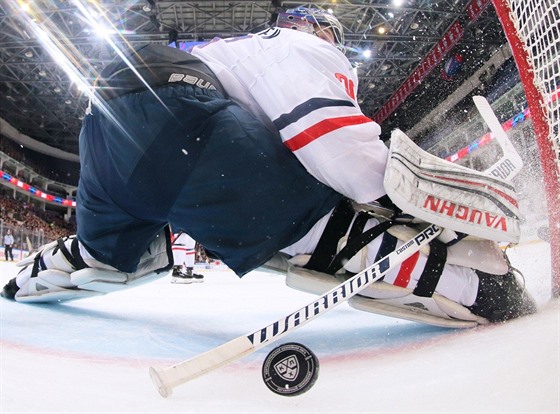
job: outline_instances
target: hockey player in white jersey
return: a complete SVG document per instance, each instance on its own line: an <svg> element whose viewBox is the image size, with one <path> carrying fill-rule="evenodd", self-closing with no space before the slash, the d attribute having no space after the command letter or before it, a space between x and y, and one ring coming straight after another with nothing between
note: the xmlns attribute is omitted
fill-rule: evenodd
<svg viewBox="0 0 560 414"><path fill-rule="evenodd" d="M400 211L420 204L415 198L424 183L430 183L425 195L426 216L421 208L410 209L418 216L458 231L491 238L510 237L518 213L508 185L469 170L456 171L448 163L431 160L437 168L429 170L418 167L422 153L397 132L395 141L401 144L390 151L379 138L381 127L362 113L356 99L358 80L343 51L343 28L335 17L325 11L303 7L280 13L276 27L238 38L219 39L194 47L190 54L174 49L152 45L133 51L126 62L118 59L104 70L98 82L99 97L90 106L80 136L81 176L77 206L78 236L52 243L21 264L24 270L5 287L2 295L20 302L51 302L102 294L149 281L168 273L172 266L166 226L187 231L212 255L220 259L240 276L267 263L288 273L287 285L319 294L408 241L411 226L403 224ZM503 321L534 312L535 306L496 242L458 239L432 244L430 251L419 252L350 302L355 308L446 326L466 326ZM380 215L388 210L368 207L375 201L396 210ZM406 174L417 177L418 188L408 183ZM461 187L455 174L468 174ZM485 211L475 210L479 201Z"/></svg>
<svg viewBox="0 0 560 414"><path fill-rule="evenodd" d="M199 283L204 281L204 276L200 274L194 273L194 268L196 252L196 241L183 231L174 235L172 242L172 249L174 266L173 266L171 282L181 284L189 284L195 282Z"/></svg>

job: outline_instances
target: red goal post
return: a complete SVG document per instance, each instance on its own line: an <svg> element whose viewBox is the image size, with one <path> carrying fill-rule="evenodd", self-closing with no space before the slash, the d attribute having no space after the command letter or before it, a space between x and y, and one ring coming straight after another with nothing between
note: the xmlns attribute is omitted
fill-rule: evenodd
<svg viewBox="0 0 560 414"><path fill-rule="evenodd" d="M492 0L513 54L526 95L533 123L540 155L546 192L551 250L552 292L555 297L560 296L560 2L556 0Z"/></svg>

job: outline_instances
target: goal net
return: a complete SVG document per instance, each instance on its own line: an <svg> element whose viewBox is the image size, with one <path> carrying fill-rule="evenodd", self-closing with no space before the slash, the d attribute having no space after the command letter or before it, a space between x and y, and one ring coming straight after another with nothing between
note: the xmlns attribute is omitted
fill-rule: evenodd
<svg viewBox="0 0 560 414"><path fill-rule="evenodd" d="M551 250L552 276L552 291L554 296L559 296L560 292L560 2L556 0L492 0L512 51L526 95L540 154L547 204Z"/></svg>

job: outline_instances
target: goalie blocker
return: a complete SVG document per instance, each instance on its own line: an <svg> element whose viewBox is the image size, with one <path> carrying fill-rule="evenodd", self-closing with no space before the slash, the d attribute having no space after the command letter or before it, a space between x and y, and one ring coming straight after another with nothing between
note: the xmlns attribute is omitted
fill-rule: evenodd
<svg viewBox="0 0 560 414"><path fill-rule="evenodd" d="M443 160L424 151L417 146L400 130L392 132L389 158L384 180L384 186L390 199L404 212L423 220L459 232L498 242L518 242L520 235L520 213L515 189L512 184L487 174Z"/></svg>

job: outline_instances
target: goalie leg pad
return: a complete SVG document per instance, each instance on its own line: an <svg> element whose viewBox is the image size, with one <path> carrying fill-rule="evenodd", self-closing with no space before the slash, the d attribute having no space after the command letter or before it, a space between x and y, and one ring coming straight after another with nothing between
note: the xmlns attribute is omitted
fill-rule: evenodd
<svg viewBox="0 0 560 414"><path fill-rule="evenodd" d="M509 264L503 252L498 244L494 241L474 238L466 238L448 247L447 263L479 270L486 273L499 275L506 274L509 270ZM418 232L411 227L400 225L395 225L388 230L388 233L402 241L407 241ZM429 248L427 247L421 250L425 255L429 254Z"/></svg>
<svg viewBox="0 0 560 414"><path fill-rule="evenodd" d="M99 293L84 292L76 290L76 288L71 282L66 272L54 269L49 269L39 272L36 277L30 278L19 288L15 294L15 300L19 302L31 303L56 302L94 296L98 295Z"/></svg>
<svg viewBox="0 0 560 414"><path fill-rule="evenodd" d="M71 273L71 282L80 289L88 291L98 292L102 294L123 290L128 288L142 285L154 281L168 274L164 272L159 273L151 272L141 275L98 269L88 268Z"/></svg>
<svg viewBox="0 0 560 414"><path fill-rule="evenodd" d="M485 319L475 315L467 308L440 295L436 294L429 298L416 296L411 289L398 287L381 281L368 286L361 294L349 299L349 305L358 310L399 318L441 327L462 328L468 328L489 322ZM338 286L346 277L340 274L335 276L291 265L288 269L286 279L287 286L305 292L320 295Z"/></svg>
<svg viewBox="0 0 560 414"><path fill-rule="evenodd" d="M436 293L429 297L421 297L416 295L409 289L397 287L384 282L376 282L366 289L362 295L358 295L350 299L348 303L352 307L359 310L412 321L424 323L435 326L453 328L469 328L490 323L486 319L474 314L467 308Z"/></svg>
<svg viewBox="0 0 560 414"><path fill-rule="evenodd" d="M141 258L136 271L132 273L121 272L92 258L74 236L45 245L35 254L17 264L24 267L16 277L5 286L2 296L21 302L31 303L44 302L57 302L84 298L109 293L149 282L166 275L173 266L169 230L165 228L152 242L149 248Z"/></svg>

